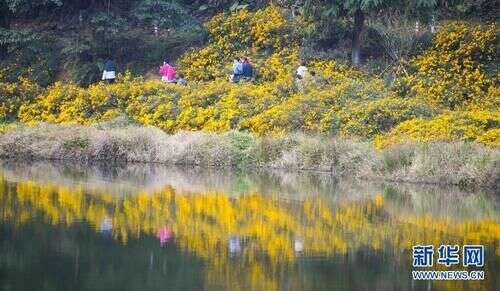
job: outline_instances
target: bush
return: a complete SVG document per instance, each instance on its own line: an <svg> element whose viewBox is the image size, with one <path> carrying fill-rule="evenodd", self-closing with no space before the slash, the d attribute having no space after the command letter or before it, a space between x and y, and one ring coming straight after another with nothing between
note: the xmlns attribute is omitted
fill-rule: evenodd
<svg viewBox="0 0 500 291"><path fill-rule="evenodd" d="M194 49L183 55L180 60L180 68L190 80L202 81L212 80L216 78L226 78L230 73L232 58L238 55L244 55L256 60L261 59L261 63L265 63L266 67L279 68L273 65L273 58L267 58L275 52L280 56L278 61L287 60L292 51L298 47L298 34L291 32L296 25L287 19L282 11L277 6L267 6L269 7L252 12L245 9L240 9L228 14L224 13L214 16L206 25L209 35L209 44L201 49ZM285 66L296 64L287 62ZM263 73L265 80L267 73ZM257 62L256 68L260 67ZM285 54L279 52L286 52Z"/></svg>
<svg viewBox="0 0 500 291"><path fill-rule="evenodd" d="M14 82L20 78L25 78L30 80L41 86L46 86L54 82L57 73L60 65L60 59L58 55L53 52L59 49L59 41L49 33L40 33L23 30L19 30L13 31L0 28L0 44L5 45L8 49L8 57L0 59L1 74L3 75L1 79L8 82Z"/></svg>
<svg viewBox="0 0 500 291"><path fill-rule="evenodd" d="M16 120L18 112L21 106L26 104L30 104L37 96L43 92L43 89L35 83L25 78L21 77L14 83L2 81L1 75L0 78L0 121L11 120Z"/></svg>
<svg viewBox="0 0 500 291"><path fill-rule="evenodd" d="M370 138L377 134L388 131L400 123L404 121L419 117L426 118L430 117L434 114L434 110L428 105L415 99L404 99L392 97L387 97L378 100L367 102L357 102L345 107L338 112L339 119L337 120L341 133L345 135L356 135L361 137Z"/></svg>
<svg viewBox="0 0 500 291"><path fill-rule="evenodd" d="M413 141L427 143L427 142L460 140L467 141L474 141L496 147L500 146L500 137L498 134L498 128L500 125L500 115L498 112L478 111L472 111L468 112L455 112L445 113L428 120L421 118L414 119L403 122L387 133L376 137L375 141L375 145L380 148L408 141Z"/></svg>
<svg viewBox="0 0 500 291"><path fill-rule="evenodd" d="M186 87L163 83L158 80L150 80L146 81L141 78L133 78L128 74L121 76L115 84L110 85L102 83L93 84L87 88L82 88L72 84L56 83L32 101L27 101L19 107L18 117L20 121L27 123L42 121L61 123L70 123L89 124L108 120L125 113L132 120L145 125L153 125L171 133L181 130L201 130L215 132L224 132L234 129L247 130L260 135L273 134L282 134L295 131L320 132L329 132L328 114L353 105L349 100L367 100L376 99L388 93L379 80L368 81L358 73L332 61L313 61L310 68L317 70L316 80L305 80L304 91L298 92L291 83L292 78L258 84L248 83L235 85L225 80L196 84Z"/></svg>
<svg viewBox="0 0 500 291"><path fill-rule="evenodd" d="M435 37L432 48L412 60L412 65L415 72L399 81L399 91L404 92L408 89L411 94L424 98L431 104L451 109L465 109L470 107L498 109L498 93L496 87L499 79L495 69L492 73L487 71L488 64L496 58L497 50L497 41L498 30L495 24L482 26L461 22L451 22L440 27Z"/></svg>

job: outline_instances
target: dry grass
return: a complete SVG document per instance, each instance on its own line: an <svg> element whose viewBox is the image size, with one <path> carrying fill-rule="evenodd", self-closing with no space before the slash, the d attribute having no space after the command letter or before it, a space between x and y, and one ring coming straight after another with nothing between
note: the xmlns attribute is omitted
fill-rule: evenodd
<svg viewBox="0 0 500 291"><path fill-rule="evenodd" d="M500 155L498 149L493 149L470 143L462 143L405 144L393 147L380 152L375 150L370 143L339 138L313 137L300 134L296 134L280 138L256 138L246 133L234 132L219 134L200 132L182 132L171 136L156 128L131 125L126 123L115 122L91 126L40 124L33 127L20 126L0 136L0 157L22 159L54 159L61 160L94 161L151 162L170 164L227 167L274 168L331 172L335 176L347 176L357 178L380 178L396 181L437 184L451 184L497 188L500 183Z"/></svg>

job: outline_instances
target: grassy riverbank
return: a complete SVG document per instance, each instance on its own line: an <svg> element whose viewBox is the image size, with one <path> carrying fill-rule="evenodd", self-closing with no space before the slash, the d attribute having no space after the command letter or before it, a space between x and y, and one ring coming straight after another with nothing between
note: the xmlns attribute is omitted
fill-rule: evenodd
<svg viewBox="0 0 500 291"><path fill-rule="evenodd" d="M199 132L181 132L170 136L158 128L133 125L116 121L89 126L41 124L31 127L18 126L0 136L0 156L4 158L29 159L50 159L84 161L108 161L149 162L182 165L224 167L255 167L323 171L339 176L437 184L452 184L466 186L496 188L500 183L500 151L472 143L460 142L447 142L419 144L409 143L389 147L381 151L375 149L372 143L350 139L292 134L285 137L256 137L246 133L233 131L222 134Z"/></svg>

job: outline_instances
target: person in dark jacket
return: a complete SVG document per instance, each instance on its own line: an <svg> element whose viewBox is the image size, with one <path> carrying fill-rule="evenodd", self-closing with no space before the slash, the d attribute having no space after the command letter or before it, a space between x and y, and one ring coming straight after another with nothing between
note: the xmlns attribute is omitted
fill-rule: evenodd
<svg viewBox="0 0 500 291"><path fill-rule="evenodd" d="M243 60L242 69L242 77L246 80L248 81L252 79L253 75L253 67L250 63L248 58L246 56Z"/></svg>
<svg viewBox="0 0 500 291"><path fill-rule="evenodd" d="M102 80L107 82L109 84L114 83L116 76L116 65L111 59L107 59L105 63L102 78Z"/></svg>
<svg viewBox="0 0 500 291"><path fill-rule="evenodd" d="M187 82L184 77L184 75L185 74L181 73L180 72L179 77L177 81L177 84L181 86L187 86Z"/></svg>

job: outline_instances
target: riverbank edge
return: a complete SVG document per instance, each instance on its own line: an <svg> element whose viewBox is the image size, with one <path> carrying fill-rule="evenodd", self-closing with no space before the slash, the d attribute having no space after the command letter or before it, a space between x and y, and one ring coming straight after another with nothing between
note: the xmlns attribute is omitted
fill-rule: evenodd
<svg viewBox="0 0 500 291"><path fill-rule="evenodd" d="M500 184L500 150L472 143L461 142L408 143L395 146L379 151L374 148L371 142L337 137L311 136L297 133L281 137L256 137L248 133L235 131L219 134L203 132L180 132L171 136L155 127L117 124L99 124L91 126L41 123L33 126L18 126L0 136L0 157L4 159L43 160L61 160L87 162L94 161L154 163L186 166L256 168L325 172L337 177L345 177L417 184L456 185L469 188L487 188L498 189Z"/></svg>

